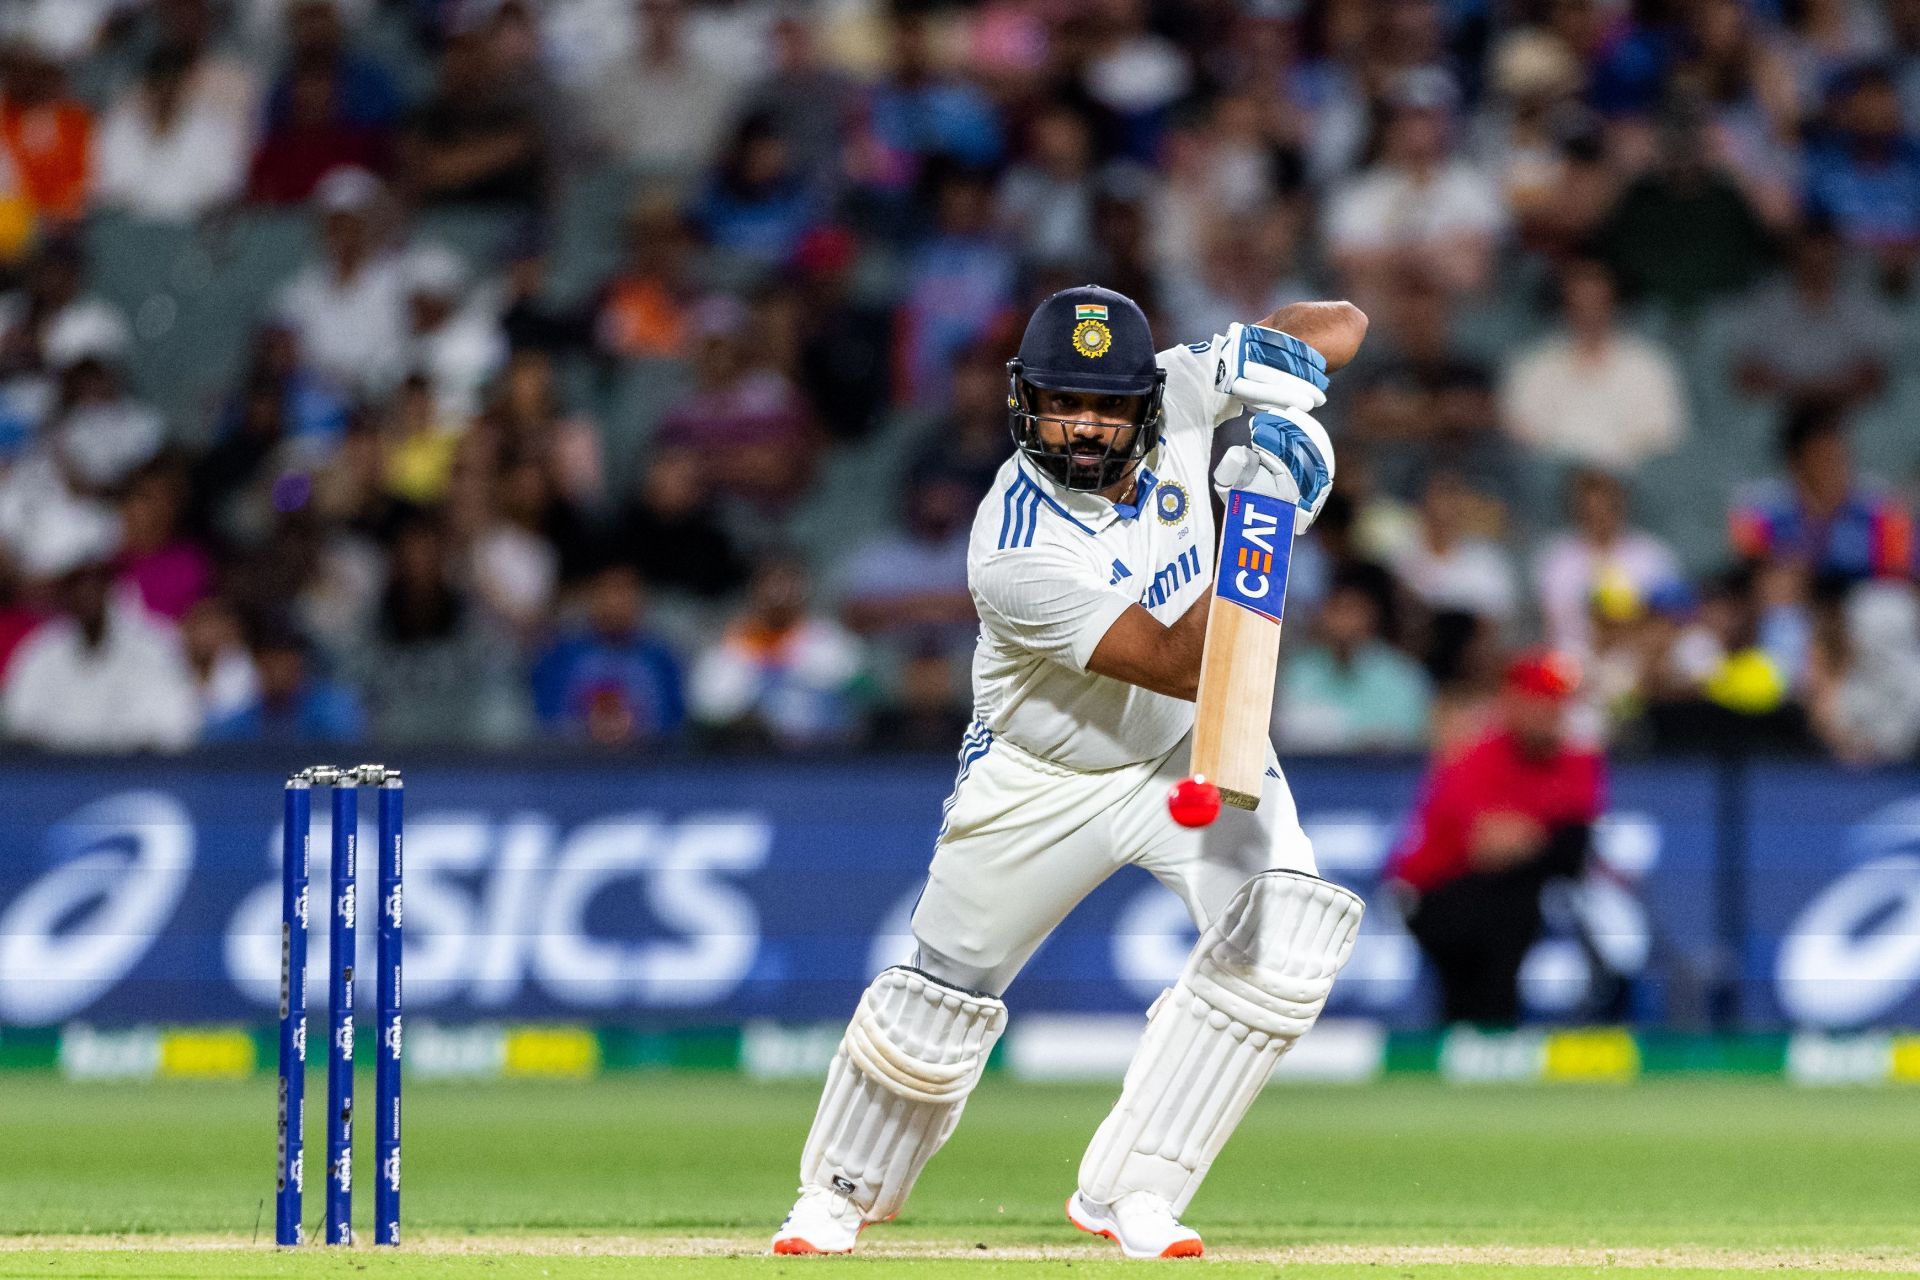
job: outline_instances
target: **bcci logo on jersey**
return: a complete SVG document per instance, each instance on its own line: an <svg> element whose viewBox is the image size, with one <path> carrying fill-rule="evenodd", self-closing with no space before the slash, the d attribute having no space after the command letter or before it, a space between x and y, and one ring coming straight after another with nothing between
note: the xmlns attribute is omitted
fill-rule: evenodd
<svg viewBox="0 0 1920 1280"><path fill-rule="evenodd" d="M1278 622L1282 615L1292 541L1294 505L1279 499L1236 489L1229 495L1226 508L1216 595Z"/></svg>
<svg viewBox="0 0 1920 1280"><path fill-rule="evenodd" d="M1155 510L1161 522L1170 525L1178 523L1186 514L1188 507L1188 495L1183 486L1171 481L1162 481L1156 487L1154 498Z"/></svg>

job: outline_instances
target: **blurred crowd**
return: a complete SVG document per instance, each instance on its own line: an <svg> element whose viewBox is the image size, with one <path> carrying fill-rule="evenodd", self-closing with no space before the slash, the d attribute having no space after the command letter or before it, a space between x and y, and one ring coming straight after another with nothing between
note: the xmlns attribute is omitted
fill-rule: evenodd
<svg viewBox="0 0 1920 1280"><path fill-rule="evenodd" d="M197 742L951 747L969 715L966 533L1008 445L1003 364L1038 298L1091 279L1139 299L1165 342L1196 340L1304 297L1351 297L1374 319L1367 350L1336 379L1326 417L1340 450L1337 492L1296 557L1276 730L1286 751L1414 751L1470 730L1511 651L1542 639L1580 660L1583 732L1618 749L1817 748L1856 761L1908 758L1920 747L1920 620L1908 474L1869 474L1855 447L1858 417L1896 405L1920 322L1920 0L820 0L5 0L0 35L0 733L13 742L70 750L176 749ZM269 215L301 221L307 256L257 311L218 400L183 416L152 403L145 319L110 301L102 245L118 226L216 230ZM591 279L566 287L551 267L571 191L619 193ZM1700 438L1702 375L1764 422L1765 445ZM1712 506L1713 547L1675 547L1655 503ZM1688 337L1711 315L1734 357L1703 373ZM434 234L450 214L500 228L483 253ZM1659 480L1690 449L1715 480L1689 494ZM1475 320L1503 308L1523 323L1496 343Z"/></svg>

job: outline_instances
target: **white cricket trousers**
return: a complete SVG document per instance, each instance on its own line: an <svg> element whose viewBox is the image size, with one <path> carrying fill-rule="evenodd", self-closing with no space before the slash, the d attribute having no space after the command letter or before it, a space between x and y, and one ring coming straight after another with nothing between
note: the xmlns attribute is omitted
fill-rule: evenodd
<svg viewBox="0 0 1920 1280"><path fill-rule="evenodd" d="M1182 899L1198 929L1204 930L1242 884L1258 871L1277 868L1317 873L1314 855L1270 746L1262 802L1253 813L1225 806L1212 826L1195 830L1174 824L1165 805L1169 790L1187 772L1191 734L1158 759L1098 772L1081 772L1033 756L976 726L967 735L959 778L911 926L920 951L914 964L942 980L967 989L1001 996L1039 945L1082 899L1118 869L1131 863L1146 869Z"/></svg>

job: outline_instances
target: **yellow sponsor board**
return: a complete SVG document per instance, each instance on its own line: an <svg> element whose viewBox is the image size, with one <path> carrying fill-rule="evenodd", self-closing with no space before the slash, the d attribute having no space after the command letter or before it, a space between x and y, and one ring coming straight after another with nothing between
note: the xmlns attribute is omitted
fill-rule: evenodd
<svg viewBox="0 0 1920 1280"><path fill-rule="evenodd" d="M252 1035L239 1029L170 1030L161 1034L158 1073L162 1078L241 1078L251 1075L256 1067L256 1045Z"/></svg>
<svg viewBox="0 0 1920 1280"><path fill-rule="evenodd" d="M1597 1082L1630 1081L1639 1074L1641 1064L1638 1047L1630 1032L1617 1028L1596 1028L1550 1033L1546 1041L1543 1068L1543 1078L1550 1080Z"/></svg>
<svg viewBox="0 0 1920 1280"><path fill-rule="evenodd" d="M584 1078L597 1074L601 1065L600 1042L593 1032L584 1028L559 1026L510 1028L506 1035L503 1071L507 1077Z"/></svg>
<svg viewBox="0 0 1920 1280"><path fill-rule="evenodd" d="M1889 1078L1896 1082L1920 1084L1920 1035L1904 1035L1894 1037L1892 1044Z"/></svg>

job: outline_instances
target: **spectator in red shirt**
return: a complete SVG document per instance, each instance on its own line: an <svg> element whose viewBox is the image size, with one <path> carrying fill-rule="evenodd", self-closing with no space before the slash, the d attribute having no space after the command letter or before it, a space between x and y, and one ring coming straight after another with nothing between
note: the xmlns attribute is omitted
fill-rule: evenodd
<svg viewBox="0 0 1920 1280"><path fill-rule="evenodd" d="M1565 720L1578 675L1570 660L1548 651L1529 651L1508 667L1493 732L1434 768L1408 833L1391 860L1389 874L1402 898L1409 929L1438 973L1445 1021L1510 1027L1519 1021L1518 975L1522 961L1541 931L1540 893L1550 879L1580 874L1603 803L1605 762L1596 754L1567 743Z"/></svg>
<svg viewBox="0 0 1920 1280"><path fill-rule="evenodd" d="M403 103L399 87L385 66L354 47L337 0L286 0L284 21L289 53L266 103L264 136L252 159L248 188L249 200L276 205L305 204L324 175L336 168L355 168L386 176Z"/></svg>
<svg viewBox="0 0 1920 1280"><path fill-rule="evenodd" d="M294 67L289 76L283 113L273 119L250 163L247 198L259 204L298 205L309 201L322 178L336 169L359 169L375 173L386 172L392 139L386 128L362 123L350 115L334 69L326 64L308 63Z"/></svg>
<svg viewBox="0 0 1920 1280"><path fill-rule="evenodd" d="M86 104L68 95L61 64L25 44L16 44L6 54L4 94L0 94L0 136L18 174L25 196L38 217L68 224L85 214L91 166L93 121Z"/></svg>
<svg viewBox="0 0 1920 1280"><path fill-rule="evenodd" d="M206 549L180 531L187 497L187 473L170 460L161 459L147 465L132 478L121 501L122 546L115 565L117 583L133 588L149 613L179 624L213 588L214 564Z"/></svg>
<svg viewBox="0 0 1920 1280"><path fill-rule="evenodd" d="M26 591L23 576L9 553L0 551L0 681L4 677L13 656L20 646L46 619L47 613Z"/></svg>

